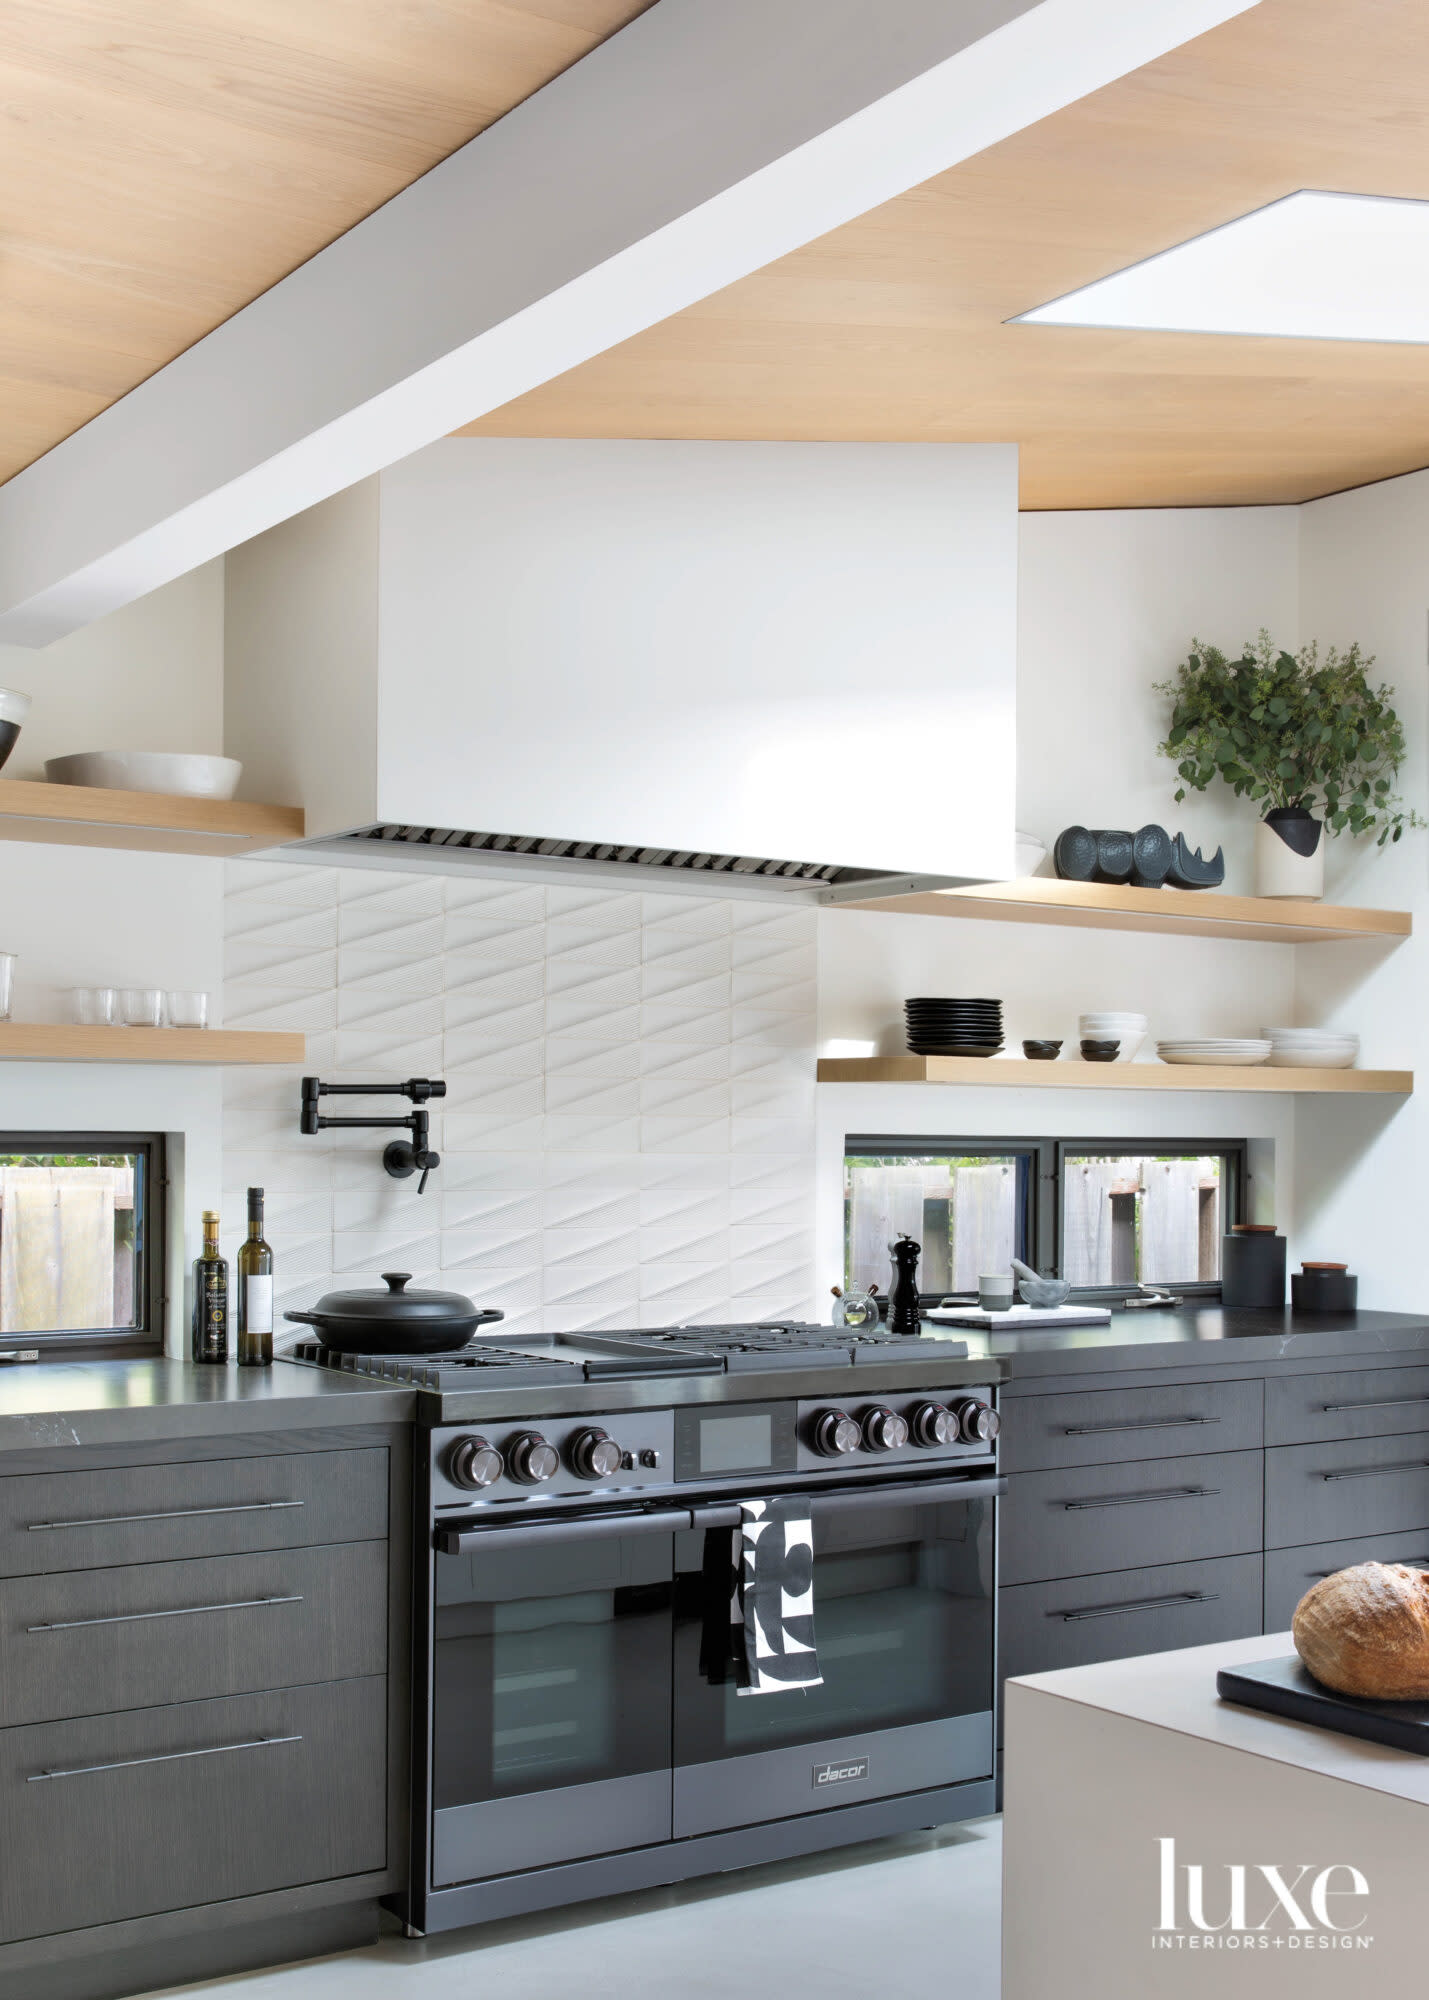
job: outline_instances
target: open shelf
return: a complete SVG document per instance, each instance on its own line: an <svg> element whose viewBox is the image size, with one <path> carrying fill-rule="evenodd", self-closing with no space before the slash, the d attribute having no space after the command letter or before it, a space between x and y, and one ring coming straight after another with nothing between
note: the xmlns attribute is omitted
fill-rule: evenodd
<svg viewBox="0 0 1429 2000"><path fill-rule="evenodd" d="M0 1022L0 1060L153 1063L200 1065L302 1064L305 1060L305 1036L300 1032L209 1029L147 1028L13 1022Z"/></svg>
<svg viewBox="0 0 1429 2000"><path fill-rule="evenodd" d="M299 808L64 785L0 777L0 839L228 857L268 848L304 837L304 813Z"/></svg>
<svg viewBox="0 0 1429 2000"><path fill-rule="evenodd" d="M931 1083L963 1086L1182 1091L1409 1094L1413 1091L1412 1071L1337 1070L1260 1066L1200 1066L1142 1062L1097 1064L1076 1060L1038 1062L1014 1058L933 1057L909 1054L883 1057L819 1059L817 1077L823 1083Z"/></svg>
<svg viewBox="0 0 1429 2000"><path fill-rule="evenodd" d="M1409 936L1413 925L1409 913L1229 895L1217 892L1150 889L1030 877L1004 883L914 892L896 896L844 902L837 907L963 918L1288 943L1309 943L1351 938Z"/></svg>

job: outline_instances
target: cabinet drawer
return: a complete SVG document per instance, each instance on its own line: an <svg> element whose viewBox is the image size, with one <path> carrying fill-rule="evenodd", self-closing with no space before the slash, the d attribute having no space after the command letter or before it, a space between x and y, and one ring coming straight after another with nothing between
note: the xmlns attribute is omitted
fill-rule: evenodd
<svg viewBox="0 0 1429 2000"><path fill-rule="evenodd" d="M1261 1548L1262 1454L1253 1450L1229 1453L1013 1475L1001 1512L1001 1581L1007 1585L1257 1551Z"/></svg>
<svg viewBox="0 0 1429 2000"><path fill-rule="evenodd" d="M1277 1548L1413 1529L1429 1520L1429 1432L1401 1436L1277 1447L1266 1451L1266 1548Z"/></svg>
<svg viewBox="0 0 1429 2000"><path fill-rule="evenodd" d="M278 1548L377 1539L387 1535L387 1449L380 1447L0 1478L0 1577Z"/></svg>
<svg viewBox="0 0 1429 2000"><path fill-rule="evenodd" d="M1262 1629L1262 1562L1257 1554L1160 1566L1112 1574L1025 1585L999 1592L1000 1675L1014 1676L1251 1636Z"/></svg>
<svg viewBox="0 0 1429 2000"><path fill-rule="evenodd" d="M1006 1398L1002 1402L1003 1426L999 1460L1006 1471L1038 1470L1064 1466L1093 1465L1260 1447L1262 1440L1262 1386L1257 1380Z"/></svg>
<svg viewBox="0 0 1429 2000"><path fill-rule="evenodd" d="M1429 1426L1429 1366L1411 1368L1338 1372L1309 1376L1271 1377L1266 1384L1266 1443L1275 1445L1419 1432Z"/></svg>
<svg viewBox="0 0 1429 2000"><path fill-rule="evenodd" d="M1364 1562L1404 1563L1413 1568L1429 1571L1429 1527L1270 1551L1265 1557L1265 1630L1271 1632L1289 1629L1298 1601L1314 1583L1345 1568Z"/></svg>
<svg viewBox="0 0 1429 2000"><path fill-rule="evenodd" d="M0 1937L10 1941L383 1868L385 1864L385 1680L373 1678L0 1731Z"/></svg>
<svg viewBox="0 0 1429 2000"><path fill-rule="evenodd" d="M387 1544L370 1542L9 1579L0 1583L0 1727L381 1673L386 1671Z"/></svg>

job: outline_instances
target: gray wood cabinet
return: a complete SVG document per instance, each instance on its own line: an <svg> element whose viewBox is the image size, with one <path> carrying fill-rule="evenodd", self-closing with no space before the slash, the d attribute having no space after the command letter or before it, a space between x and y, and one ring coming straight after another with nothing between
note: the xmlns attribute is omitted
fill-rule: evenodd
<svg viewBox="0 0 1429 2000"><path fill-rule="evenodd" d="M230 1694L385 1673L387 1648L387 1547L386 1540L77 1572L0 1581L0 1728L69 1716L97 1714Z"/></svg>
<svg viewBox="0 0 1429 2000"><path fill-rule="evenodd" d="M104 1943L159 1952L204 1928L206 1907L223 1903L225 1934L237 1937L250 1910L254 1936L291 1914L365 1906L375 1935L378 1896L398 1886L405 1836L410 1470L405 1432L354 1429L329 1437L280 1433L236 1440L232 1454L138 1445L132 1462L63 1469L0 1473L0 1925L0 1996L105 1991Z"/></svg>
<svg viewBox="0 0 1429 2000"><path fill-rule="evenodd" d="M1261 1453L1245 1451L1109 1464L1091 1464L1011 1476L1002 1509L1001 1581L1008 1585L1229 1554L1260 1552L1262 1506Z"/></svg>
<svg viewBox="0 0 1429 2000"><path fill-rule="evenodd" d="M278 1452L257 1456L0 1478L0 1577L384 1537L388 1530L387 1453L381 1449Z"/></svg>
<svg viewBox="0 0 1429 2000"><path fill-rule="evenodd" d="M1002 1464L1010 1479L1000 1525L1000 1673L1005 1677L1286 1628L1303 1591L1320 1577L1360 1560L1429 1561L1429 1365L1377 1366L1372 1354L1358 1367L1166 1384L1120 1383L1031 1394L1004 1391Z"/></svg>
<svg viewBox="0 0 1429 2000"><path fill-rule="evenodd" d="M19 1939L167 1911L380 1868L385 1858L385 1691L381 1677L237 1698L145 1709L0 1732L0 1935Z"/></svg>

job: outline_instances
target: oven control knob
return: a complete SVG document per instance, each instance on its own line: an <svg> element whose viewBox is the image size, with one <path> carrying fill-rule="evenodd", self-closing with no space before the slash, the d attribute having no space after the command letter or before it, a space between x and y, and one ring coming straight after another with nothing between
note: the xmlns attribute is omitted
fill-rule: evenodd
<svg viewBox="0 0 1429 2000"><path fill-rule="evenodd" d="M955 1414L943 1404L931 1402L917 1405L911 1415L910 1427L912 1439L916 1445L929 1448L957 1443L961 1435L959 1421Z"/></svg>
<svg viewBox="0 0 1429 2000"><path fill-rule="evenodd" d="M552 1478L559 1469L559 1455L553 1446L537 1432L525 1432L512 1439L507 1447L507 1466L512 1478L523 1484L539 1484Z"/></svg>
<svg viewBox="0 0 1429 2000"><path fill-rule="evenodd" d="M1000 1432L1000 1418L997 1412L985 1403L975 1398L968 1398L953 1404L953 1413L957 1419L961 1436L966 1442L993 1442Z"/></svg>
<svg viewBox="0 0 1429 2000"><path fill-rule="evenodd" d="M876 1406L863 1414L862 1433L864 1447L869 1451L884 1452L900 1448L908 1443L909 1431L907 1422L902 1416L883 1406Z"/></svg>
<svg viewBox="0 0 1429 2000"><path fill-rule="evenodd" d="M817 1412L811 1427L810 1440L813 1450L820 1456L833 1458L851 1454L859 1448L861 1436L859 1427L846 1412L835 1408Z"/></svg>
<svg viewBox="0 0 1429 2000"><path fill-rule="evenodd" d="M589 1480L607 1479L621 1469L623 1457L621 1449L602 1428L592 1427L577 1433L568 1446L571 1467L578 1477Z"/></svg>
<svg viewBox="0 0 1429 2000"><path fill-rule="evenodd" d="M501 1476L505 1466L501 1454L481 1436L469 1435L456 1440L450 1448L446 1461L447 1476L453 1484L467 1490L479 1490L494 1484Z"/></svg>

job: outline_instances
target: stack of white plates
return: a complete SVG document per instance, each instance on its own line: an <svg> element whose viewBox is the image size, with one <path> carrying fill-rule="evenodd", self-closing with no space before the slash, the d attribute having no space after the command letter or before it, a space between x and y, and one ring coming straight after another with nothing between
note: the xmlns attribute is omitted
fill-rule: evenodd
<svg viewBox="0 0 1429 2000"><path fill-rule="evenodd" d="M1178 1064L1237 1066L1255 1066L1264 1064L1271 1055L1272 1045L1269 1039L1241 1038L1204 1038L1159 1041L1156 1048L1163 1062Z"/></svg>
<svg viewBox="0 0 1429 2000"><path fill-rule="evenodd" d="M1263 1031L1269 1038L1271 1046L1270 1062L1272 1066L1323 1068L1345 1068L1354 1066L1359 1052L1358 1035L1337 1031L1294 1028L1270 1028Z"/></svg>
<svg viewBox="0 0 1429 2000"><path fill-rule="evenodd" d="M1145 1038L1149 1020L1145 1014L1125 1011L1101 1011L1084 1014L1079 1017L1079 1040L1119 1041L1120 1047L1116 1061L1127 1062L1132 1060Z"/></svg>

